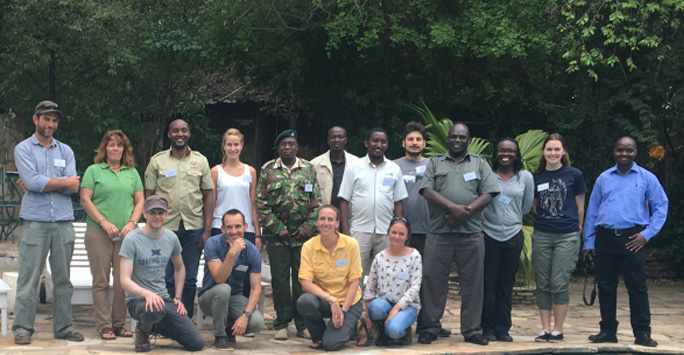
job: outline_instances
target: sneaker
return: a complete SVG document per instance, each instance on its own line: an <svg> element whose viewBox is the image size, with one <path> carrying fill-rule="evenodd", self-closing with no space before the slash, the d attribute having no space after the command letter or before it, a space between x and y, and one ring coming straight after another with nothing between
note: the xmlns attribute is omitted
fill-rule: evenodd
<svg viewBox="0 0 684 355"><path fill-rule="evenodd" d="M232 345L231 344L226 336L217 336L215 337L214 346L218 349L233 349Z"/></svg>
<svg viewBox="0 0 684 355"><path fill-rule="evenodd" d="M287 340L288 338L288 329L286 328L282 328L276 332L275 337L274 335L275 340Z"/></svg>
<svg viewBox="0 0 684 355"><path fill-rule="evenodd" d="M28 333L20 333L14 336L14 343L17 345L27 345L31 343L31 335Z"/></svg>
<svg viewBox="0 0 684 355"><path fill-rule="evenodd" d="M554 334L553 332L549 335L548 342L551 343L556 343L563 342L563 333Z"/></svg>
<svg viewBox="0 0 684 355"><path fill-rule="evenodd" d="M137 326L135 332L135 352L148 352L151 350L151 346L149 340L149 333L147 332L142 331L139 326Z"/></svg>
<svg viewBox="0 0 684 355"><path fill-rule="evenodd" d="M60 339L67 340L67 341L80 342L84 341L85 337L82 334L75 331L69 331L68 333L63 336L59 337L56 338Z"/></svg>
<svg viewBox="0 0 684 355"><path fill-rule="evenodd" d="M540 335L535 338L535 342L548 342L551 335L545 331L543 331L538 334Z"/></svg>
<svg viewBox="0 0 684 355"><path fill-rule="evenodd" d="M248 327L247 327L243 335L245 337L255 337L255 332L253 331Z"/></svg>
<svg viewBox="0 0 684 355"><path fill-rule="evenodd" d="M304 330L299 330L296 332L296 336L302 338L309 339L312 337L307 329L302 329Z"/></svg>

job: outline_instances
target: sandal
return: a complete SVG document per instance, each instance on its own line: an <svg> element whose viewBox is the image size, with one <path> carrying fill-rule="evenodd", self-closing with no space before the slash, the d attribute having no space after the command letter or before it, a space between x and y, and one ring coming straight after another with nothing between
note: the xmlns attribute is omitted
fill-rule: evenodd
<svg viewBox="0 0 684 355"><path fill-rule="evenodd" d="M125 337L133 337L133 333L125 328L123 327L117 327L113 329L113 331L116 336Z"/></svg>
<svg viewBox="0 0 684 355"><path fill-rule="evenodd" d="M114 340L116 339L116 335L113 330L112 328L104 328L100 330L100 335L103 340Z"/></svg>
<svg viewBox="0 0 684 355"><path fill-rule="evenodd" d="M308 346L310 349L317 350L323 349L322 342L323 341L314 342L312 341Z"/></svg>

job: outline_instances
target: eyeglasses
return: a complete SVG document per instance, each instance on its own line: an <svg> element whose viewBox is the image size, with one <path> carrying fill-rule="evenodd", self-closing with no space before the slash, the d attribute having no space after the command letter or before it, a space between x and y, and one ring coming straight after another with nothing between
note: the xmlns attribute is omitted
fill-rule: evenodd
<svg viewBox="0 0 684 355"><path fill-rule="evenodd" d="M403 223L408 223L408 220L405 218L400 216L396 216L391 219L391 222L400 221L405 222Z"/></svg>

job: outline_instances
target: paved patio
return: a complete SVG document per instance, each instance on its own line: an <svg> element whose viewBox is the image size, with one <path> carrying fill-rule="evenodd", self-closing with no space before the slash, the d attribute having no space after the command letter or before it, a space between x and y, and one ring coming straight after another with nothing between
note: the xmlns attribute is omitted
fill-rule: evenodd
<svg viewBox="0 0 684 355"><path fill-rule="evenodd" d="M630 327L626 290L621 289L618 305L618 314L621 327L618 334L619 344L596 345L589 342L586 337L598 331L599 313L598 306L587 307L582 304L582 282L574 282L571 286L571 306L565 329L565 342L556 344L535 343L534 338L540 329L536 307L529 305L514 305L512 335L515 341L511 343L494 342L487 346L481 346L465 343L458 333L460 303L457 298L449 301L443 324L455 334L448 338L441 338L429 345L415 344L417 338L414 334L414 345L407 347L394 347L380 348L376 347L360 348L351 343L339 353L348 354L517 354L549 354L596 353L626 354L631 353L684 354L684 282L660 282L649 286L652 317L653 337L661 344L656 348L648 348L634 345ZM133 338L122 338L112 341L102 341L93 327L94 319L91 306L74 306L75 328L87 337L83 343L72 343L52 338L52 326L51 322L52 304L39 304L36 322L37 333L33 337L31 346L15 346L11 334L0 339L0 354L108 354L133 352ZM234 350L226 350L238 354L317 354L322 352L307 349L308 340L294 337L294 329L291 325L290 333L291 337L288 341L277 341L273 339L274 330L264 330L254 338L239 337ZM178 344L167 339L157 339L153 344L152 354L186 353ZM211 318L207 317L201 331L208 345L201 353L222 353L227 351L212 348ZM266 288L267 296L265 306L265 316L267 323L274 319L270 288Z"/></svg>

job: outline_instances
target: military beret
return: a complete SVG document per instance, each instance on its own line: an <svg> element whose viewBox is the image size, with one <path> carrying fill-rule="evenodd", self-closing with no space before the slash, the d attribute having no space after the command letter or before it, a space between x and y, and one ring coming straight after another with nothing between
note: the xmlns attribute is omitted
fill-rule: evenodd
<svg viewBox="0 0 684 355"><path fill-rule="evenodd" d="M282 139L286 138L291 137L297 140L298 136L297 131L293 129L289 129L280 133L276 138L274 144L277 147Z"/></svg>

